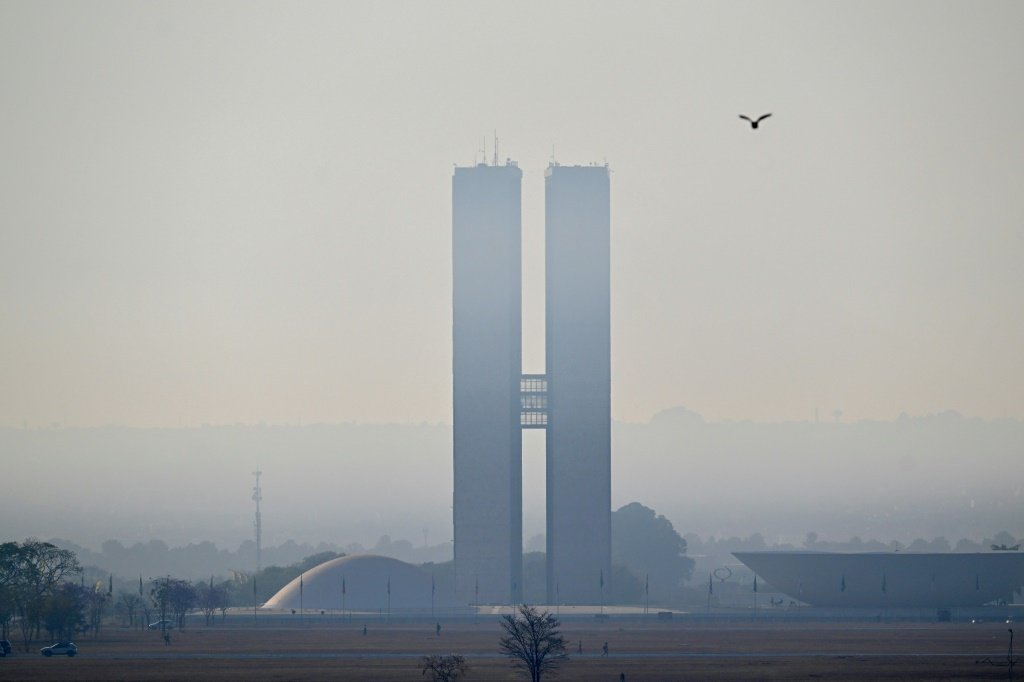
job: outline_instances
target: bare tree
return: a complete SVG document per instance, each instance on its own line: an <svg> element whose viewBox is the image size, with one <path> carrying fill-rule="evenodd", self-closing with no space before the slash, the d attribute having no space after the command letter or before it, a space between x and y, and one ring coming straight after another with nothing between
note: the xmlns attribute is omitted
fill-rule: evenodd
<svg viewBox="0 0 1024 682"><path fill-rule="evenodd" d="M197 597L195 589L189 581L168 577L154 580L154 585L150 593L153 604L160 613L160 621L167 621L170 614L176 627L180 630L184 628L184 620L186 615L196 604ZM161 630L166 630L165 623Z"/></svg>
<svg viewBox="0 0 1024 682"><path fill-rule="evenodd" d="M87 615L87 620L88 628L92 631L93 637L98 637L102 624L103 618L107 611L112 601L112 596L108 591L103 589L101 584L98 582L94 589L87 591L86 595Z"/></svg>
<svg viewBox="0 0 1024 682"><path fill-rule="evenodd" d="M143 602L141 595L123 591L119 593L119 604L127 616L129 627L135 627L135 622L136 611Z"/></svg>
<svg viewBox="0 0 1024 682"><path fill-rule="evenodd" d="M556 674L558 667L567 657L564 637L559 633L560 623L556 617L547 611L540 612L534 607L523 604L511 615L503 616L501 624L505 634L499 641L501 653L510 659L514 667L525 670L530 674L532 682L539 682L545 673Z"/></svg>
<svg viewBox="0 0 1024 682"><path fill-rule="evenodd" d="M219 609L226 610L229 597L227 587L224 583L215 585L212 575L208 583L204 582L195 583L196 600L198 607L204 614L206 626L212 624L214 620L214 613Z"/></svg>
<svg viewBox="0 0 1024 682"><path fill-rule="evenodd" d="M433 682L454 682L461 676L465 676L469 669L464 657L458 654L436 655L424 656L421 660L422 675L430 675Z"/></svg>

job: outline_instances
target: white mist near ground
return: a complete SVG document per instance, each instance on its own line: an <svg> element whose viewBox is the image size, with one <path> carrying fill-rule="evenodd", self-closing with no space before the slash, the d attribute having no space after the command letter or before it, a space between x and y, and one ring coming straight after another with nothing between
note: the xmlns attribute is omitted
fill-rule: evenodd
<svg viewBox="0 0 1024 682"><path fill-rule="evenodd" d="M262 469L264 543L269 546L287 541L373 547L383 534L419 546L451 542L451 426L342 424L299 427L239 426L186 429L120 429L0 430L0 446L15 464L4 468L4 483L9 492L0 499L4 541L31 535L65 538L95 548L108 538L130 543L158 539L174 546L208 539L228 549L254 537L253 470ZM809 531L829 539L863 538L908 543L916 538L979 539L1004 531L1024 536L1024 484L1014 473L1024 442L1024 423L1012 420L984 421L948 413L883 422L831 423L707 422L693 412L678 407L658 414L647 424L613 424L613 508L637 501L667 516L682 534L748 537L757 532L771 542L800 543ZM524 439L524 539L544 533L543 433L533 432Z"/></svg>

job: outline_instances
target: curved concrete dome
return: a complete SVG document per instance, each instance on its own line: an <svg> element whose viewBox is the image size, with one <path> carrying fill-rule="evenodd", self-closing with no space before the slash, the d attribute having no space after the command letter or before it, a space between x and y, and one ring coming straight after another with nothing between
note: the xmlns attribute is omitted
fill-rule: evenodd
<svg viewBox="0 0 1024 682"><path fill-rule="evenodd" d="M329 560L309 570L286 585L265 603L263 609L300 609L300 577L302 590L301 605L306 609L342 609L366 611L377 611L388 607L388 590L390 582L390 605L392 610L405 609L431 609L432 580L430 575L411 564L387 557L375 555L352 555ZM436 606L446 605L451 600L442 596L440 585L435 585L434 601ZM343 581L345 592L343 604Z"/></svg>

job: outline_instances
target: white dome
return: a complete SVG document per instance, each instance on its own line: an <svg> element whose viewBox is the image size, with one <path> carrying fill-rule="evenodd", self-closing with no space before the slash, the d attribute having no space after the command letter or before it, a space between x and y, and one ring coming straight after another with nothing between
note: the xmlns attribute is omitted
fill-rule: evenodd
<svg viewBox="0 0 1024 682"><path fill-rule="evenodd" d="M329 560L307 571L282 588L263 605L268 609L299 609L300 605L307 609L341 609L377 611L388 607L390 590L390 605L392 609L430 609L433 593L435 606L450 604L449 592L433 582L430 575L413 565L393 558L375 555L352 555Z"/></svg>

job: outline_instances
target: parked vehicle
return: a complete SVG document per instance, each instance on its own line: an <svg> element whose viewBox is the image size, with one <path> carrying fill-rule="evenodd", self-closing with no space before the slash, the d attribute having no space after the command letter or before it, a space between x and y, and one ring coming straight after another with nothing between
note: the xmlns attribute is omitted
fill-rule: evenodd
<svg viewBox="0 0 1024 682"><path fill-rule="evenodd" d="M8 655L12 653L12 646L9 640L4 639L0 641L0 655Z"/></svg>
<svg viewBox="0 0 1024 682"><path fill-rule="evenodd" d="M41 654L46 657L50 657L54 655L67 655L69 658L75 656L78 652L76 645L69 642L61 642L41 649Z"/></svg>

